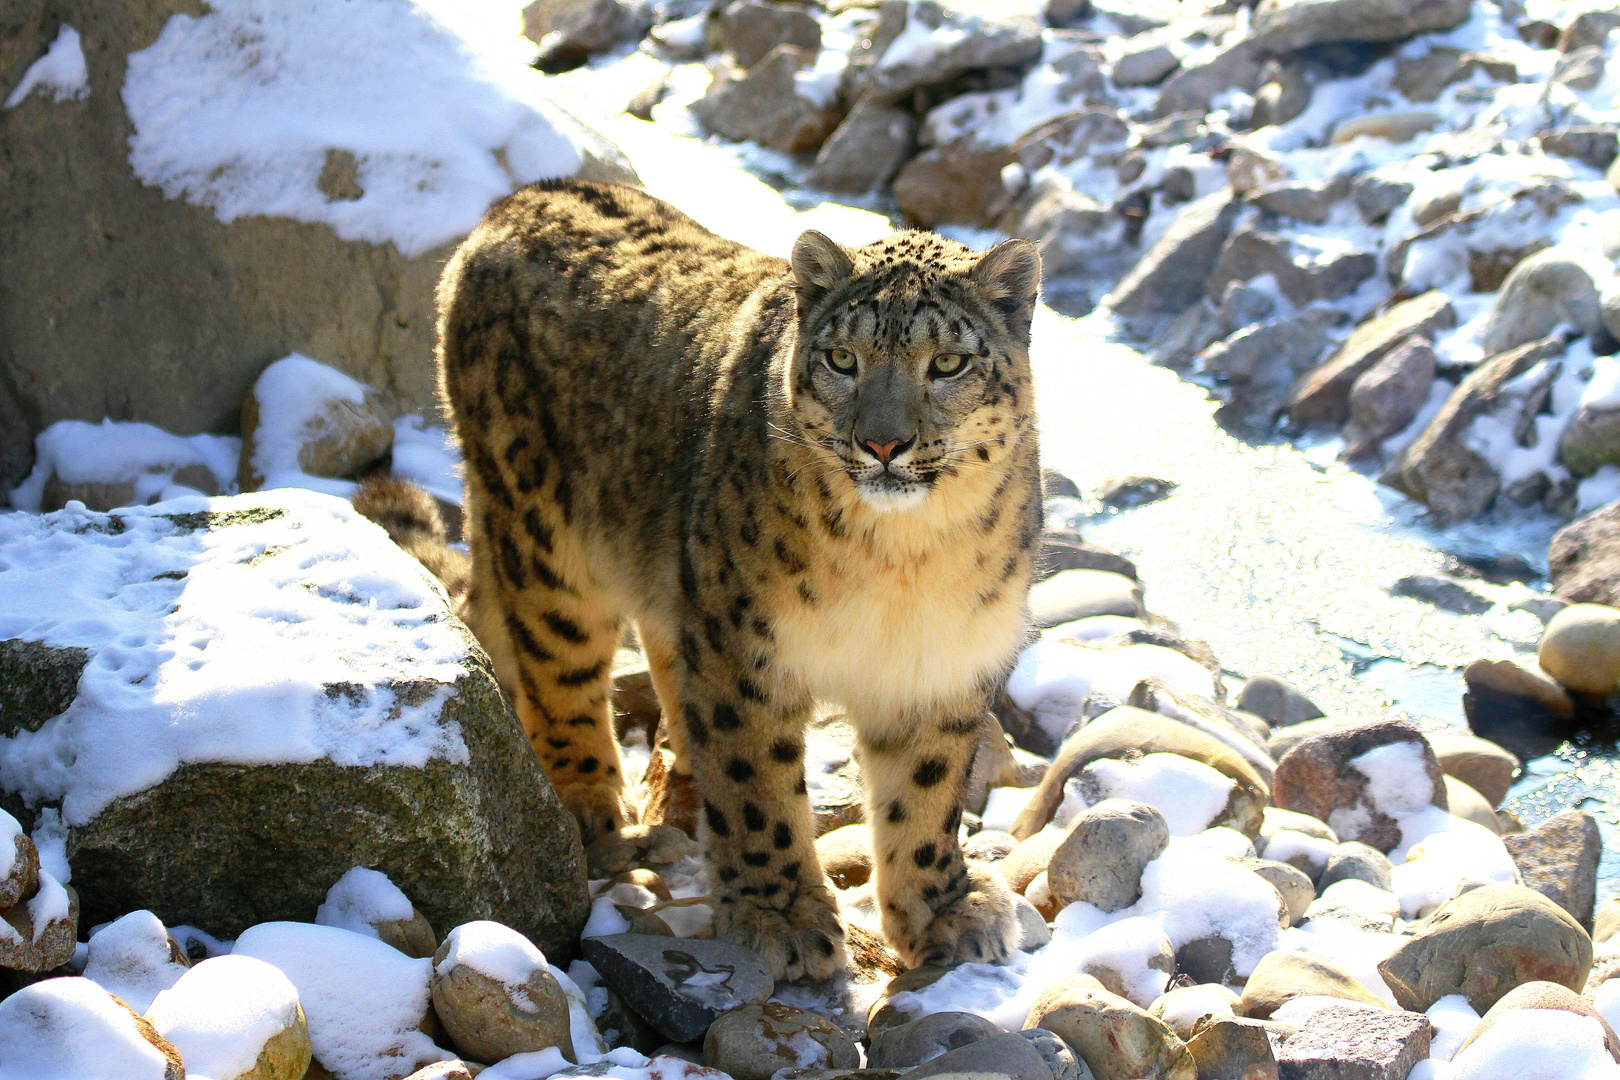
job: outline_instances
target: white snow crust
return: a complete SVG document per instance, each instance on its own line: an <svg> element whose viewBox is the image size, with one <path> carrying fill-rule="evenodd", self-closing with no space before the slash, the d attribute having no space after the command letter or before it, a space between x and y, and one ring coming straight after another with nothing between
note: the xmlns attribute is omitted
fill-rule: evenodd
<svg viewBox="0 0 1620 1080"><path fill-rule="evenodd" d="M27 480L9 492L11 506L38 513L45 486L53 475L65 483L134 483L135 500L139 503L196 493L173 483L175 471L198 464L212 472L220 492L234 492L241 440L235 437L212 435L176 436L150 424L105 420L98 424L68 419L51 424L35 438L35 464Z"/></svg>
<svg viewBox="0 0 1620 1080"><path fill-rule="evenodd" d="M414 909L408 897L382 872L362 867L354 867L345 873L328 891L323 903L318 907L314 921L318 924L346 929L370 937L379 937L375 924L383 922L403 922L411 919Z"/></svg>
<svg viewBox="0 0 1620 1080"><path fill-rule="evenodd" d="M1156 753L1129 760L1101 759L1089 763L1083 771L1099 788L1097 799L1119 798L1148 804L1158 809L1165 819L1172 836L1189 836L1207 830L1216 816L1224 810L1235 783L1212 767L1177 754ZM1072 787L1078 800L1085 782L1077 776L1065 784L1066 796Z"/></svg>
<svg viewBox="0 0 1620 1080"><path fill-rule="evenodd" d="M1213 697L1214 687L1209 671L1176 650L1149 644L1133 644L1114 649L1089 649L1044 636L1023 650L1008 681L1008 694L1019 707L1035 714L1036 720L1053 739L1061 740L1080 711L1087 694L1095 689L1122 701L1143 678L1156 676L1177 687L1205 697Z"/></svg>
<svg viewBox="0 0 1620 1080"><path fill-rule="evenodd" d="M87 97L90 91L88 71L79 32L64 22L46 53L31 65L5 101L3 107L7 109L15 107L35 89L41 89L53 102Z"/></svg>
<svg viewBox="0 0 1620 1080"><path fill-rule="evenodd" d="M466 967L510 988L522 986L534 971L550 972L551 968L541 950L520 933L502 924L484 919L463 924L451 930L445 941L446 955L434 968L442 976L457 966Z"/></svg>
<svg viewBox="0 0 1620 1080"><path fill-rule="evenodd" d="M224 955L201 961L155 998L145 1016L180 1053L190 1076L237 1077L253 1067L268 1040L298 1022L299 996L292 982L274 965L246 955Z"/></svg>
<svg viewBox="0 0 1620 1080"><path fill-rule="evenodd" d="M1447 1067L1434 1070L1435 1080L1615 1080L1620 1077L1620 1067L1606 1051L1602 1028L1595 1019L1560 1009L1523 1009L1501 1014L1477 1040L1455 1056Z"/></svg>
<svg viewBox="0 0 1620 1080"><path fill-rule="evenodd" d="M88 945L88 961L82 974L118 997L138 1013L146 1013L156 997L184 975L189 968L172 960L167 929L154 913L138 909L92 932Z"/></svg>
<svg viewBox="0 0 1620 1080"><path fill-rule="evenodd" d="M354 483L304 474L298 460L299 448L325 429L327 408L333 402L360 406L366 399L366 386L342 372L295 352L267 366L256 381L252 391L259 407L258 427L254 434L252 469L264 478L262 487L306 487L347 499L354 491Z"/></svg>
<svg viewBox="0 0 1620 1080"><path fill-rule="evenodd" d="M93 981L77 977L49 979L26 987L0 1002L0 1080L164 1080L167 1062L161 1053L140 1034L133 1014Z"/></svg>

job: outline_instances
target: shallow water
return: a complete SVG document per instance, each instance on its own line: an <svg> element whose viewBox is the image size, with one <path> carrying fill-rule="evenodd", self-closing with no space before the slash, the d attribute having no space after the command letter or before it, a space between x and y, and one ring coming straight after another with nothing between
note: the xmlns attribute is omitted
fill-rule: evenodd
<svg viewBox="0 0 1620 1080"><path fill-rule="evenodd" d="M1480 586L1500 604L1482 615L1455 614L1386 591L1401 576L1445 570L1448 552L1467 556L1515 553L1544 566L1547 543L1558 523L1536 514L1434 530L1419 523L1420 507L1332 460L1332 444L1314 448L1245 442L1217 426L1207 393L1107 338L1107 325L1096 319L1068 320L1052 314L1038 323L1037 372L1044 464L1063 472L1089 493L1113 476L1146 474L1177 485L1163 500L1116 512L1093 500L1057 500L1051 504L1089 539L1136 561L1151 610L1177 623L1187 635L1208 641L1225 668L1234 675L1276 674L1294 683L1329 714L1367 718L1403 714L1427 729L1463 725L1461 668L1472 660L1532 657L1542 626L1534 614L1506 610L1507 602L1536 595L1531 585ZM1567 747L1532 763L1505 804L1529 825L1571 806L1584 806L1598 815L1606 839L1599 898L1620 893L1620 856L1615 839L1620 761Z"/></svg>

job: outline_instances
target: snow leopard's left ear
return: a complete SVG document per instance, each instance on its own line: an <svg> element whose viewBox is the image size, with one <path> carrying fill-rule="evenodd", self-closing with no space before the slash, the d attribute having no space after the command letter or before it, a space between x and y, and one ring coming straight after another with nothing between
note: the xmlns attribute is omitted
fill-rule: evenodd
<svg viewBox="0 0 1620 1080"><path fill-rule="evenodd" d="M799 310L801 315L808 311L826 294L849 279L854 271L852 260L842 248L824 234L814 230L808 230L796 241L791 254L791 264L795 276Z"/></svg>
<svg viewBox="0 0 1620 1080"><path fill-rule="evenodd" d="M1038 302L1041 276L1039 253L1032 242L1022 239L1010 239L999 244L984 254L969 272L969 278L982 289L996 310L1005 316L1013 329L1026 337L1034 306Z"/></svg>

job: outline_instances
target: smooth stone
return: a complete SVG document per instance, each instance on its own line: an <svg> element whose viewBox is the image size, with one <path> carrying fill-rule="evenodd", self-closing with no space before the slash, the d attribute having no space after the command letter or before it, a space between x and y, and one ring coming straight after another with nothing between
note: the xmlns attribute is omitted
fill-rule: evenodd
<svg viewBox="0 0 1620 1080"><path fill-rule="evenodd" d="M1266 808L1258 843L1262 848L1276 832L1285 831L1296 832L1337 845L1340 841L1332 829L1319 819L1310 815L1272 806Z"/></svg>
<svg viewBox="0 0 1620 1080"><path fill-rule="evenodd" d="M1029 886L1037 877L1045 874L1055 852L1068 835L1067 831L1053 828L1043 828L1022 842L1004 859L996 865L1014 892L1027 894Z"/></svg>
<svg viewBox="0 0 1620 1080"><path fill-rule="evenodd" d="M1470 786L1494 808L1500 806L1519 769L1518 757L1495 743L1459 730L1447 730L1428 733L1428 739L1443 772Z"/></svg>
<svg viewBox="0 0 1620 1080"><path fill-rule="evenodd" d="M1607 942L1620 935L1620 897L1607 899L1595 914L1593 940L1597 943Z"/></svg>
<svg viewBox="0 0 1620 1080"><path fill-rule="evenodd" d="M1517 985L1536 979L1556 982L1578 992L1585 982L1593 960L1593 942L1572 915L1535 890L1520 885L1490 884L1468 890L1438 908L1420 934L1404 943L1380 964L1378 969L1402 1008L1422 1012L1446 995L1462 993L1481 1015Z"/></svg>
<svg viewBox="0 0 1620 1080"><path fill-rule="evenodd" d="M1316 895L1316 889L1310 876L1298 868L1288 863L1262 858L1247 858L1239 861L1270 884L1277 890L1287 917L1283 924L1285 929L1302 921L1308 908Z"/></svg>
<svg viewBox="0 0 1620 1080"><path fill-rule="evenodd" d="M1172 988L1158 998L1149 1008L1150 1013L1164 1021L1178 1037L1188 1041L1201 1021L1210 1016L1238 1016L1241 1012L1242 1002L1238 994L1223 984L1199 984Z"/></svg>
<svg viewBox="0 0 1620 1080"><path fill-rule="evenodd" d="M1045 918L1032 902L1025 896L1015 893L1016 914L1020 931L1019 947L1022 951L1029 952L1040 948L1049 943L1052 937L1051 930Z"/></svg>
<svg viewBox="0 0 1620 1080"><path fill-rule="evenodd" d="M904 1024L921 1017L922 1013L909 1013L891 999L905 992L922 990L936 982L952 969L925 965L914 968L895 977L886 984L882 992L872 1003L868 1010L867 1029L869 1036L874 1037L883 1029Z"/></svg>
<svg viewBox="0 0 1620 1080"><path fill-rule="evenodd" d="M972 1043L1000 1034L1000 1029L990 1021L976 1014L963 1012L941 1012L923 1016L898 1026L882 1029L873 1035L867 1057L867 1066L887 1068L912 1068L942 1054L962 1048Z"/></svg>
<svg viewBox="0 0 1620 1080"><path fill-rule="evenodd" d="M848 1034L815 1013L774 1002L745 1005L720 1015L710 1026L703 1042L703 1063L739 1080L767 1080L781 1068L855 1069L860 1066L860 1053Z"/></svg>
<svg viewBox="0 0 1620 1080"><path fill-rule="evenodd" d="M1532 829L1505 837L1504 842L1522 876L1524 884L1559 904L1586 928L1593 927L1597 874L1603 843L1596 818L1590 811L1577 808L1561 812Z"/></svg>
<svg viewBox="0 0 1620 1080"><path fill-rule="evenodd" d="M1266 1022L1247 1018L1213 1016L1198 1022L1187 1045L1196 1063L1199 1077L1239 1077L1243 1080L1275 1080L1278 1076L1276 1059Z"/></svg>
<svg viewBox="0 0 1620 1080"><path fill-rule="evenodd" d="M1106 570L1063 570L1030 589L1029 607L1032 626L1042 629L1093 616L1110 615L1141 618L1146 614L1141 584L1124 576Z"/></svg>
<svg viewBox="0 0 1620 1080"><path fill-rule="evenodd" d="M1615 1062L1620 1062L1620 1039L1602 1014L1587 1000L1563 985L1545 981L1531 981L1520 985L1507 993L1481 1017L1479 1022L1458 1049L1454 1058L1479 1038L1490 1028L1515 1011L1527 1009L1560 1009L1597 1020L1603 1029L1606 1048Z"/></svg>
<svg viewBox="0 0 1620 1080"><path fill-rule="evenodd" d="M1140 879L1144 867L1164 852L1170 835L1164 817L1152 806L1123 799L1106 799L1080 813L1071 824L1065 837L1053 852L1048 864L1048 886L1054 898L1063 904L1084 900L1105 912L1117 911L1136 903L1141 897Z"/></svg>
<svg viewBox="0 0 1620 1080"><path fill-rule="evenodd" d="M872 828L863 822L840 827L822 834L815 841L817 855L829 880L840 889L862 885L870 879L872 871Z"/></svg>
<svg viewBox="0 0 1620 1080"><path fill-rule="evenodd" d="M472 1080L478 1073L483 1071L482 1067L458 1060L434 1062L410 1074L404 1080ZM313 1080L312 1076L305 1080Z"/></svg>
<svg viewBox="0 0 1620 1080"><path fill-rule="evenodd" d="M1174 951L1174 972L1198 983L1225 983L1239 981L1233 963L1233 942L1217 934L1188 941ZM1279 895L1279 924L1282 920L1282 902Z"/></svg>
<svg viewBox="0 0 1620 1080"><path fill-rule="evenodd" d="M1591 337L1602 332L1599 288L1583 256L1556 245L1534 253L1518 262L1503 282L1478 334L1487 357L1498 355L1551 334L1559 324L1567 322Z"/></svg>
<svg viewBox="0 0 1620 1080"><path fill-rule="evenodd" d="M580 952L625 1001L672 1042L689 1042L699 1038L722 1012L768 999L776 983L763 960L749 950L718 940L671 939L653 935L622 934L583 939ZM697 974L723 974L721 981L690 986L689 980Z"/></svg>
<svg viewBox="0 0 1620 1080"><path fill-rule="evenodd" d="M1276 950L1262 958L1248 978L1241 995L1243 1016L1268 1020L1275 1011L1288 1001L1307 996L1331 997L1383 1008L1388 1006L1362 983L1332 963L1314 955L1296 951Z"/></svg>
<svg viewBox="0 0 1620 1080"><path fill-rule="evenodd" d="M1031 799L1009 830L1016 836L1025 840L1047 824L1063 798L1064 784L1093 760L1160 753L1173 753L1202 762L1236 782L1223 814L1228 824L1251 838L1257 835L1265 806L1271 801L1271 789L1247 761L1223 743L1177 720L1121 705L1104 712L1065 740Z"/></svg>
<svg viewBox="0 0 1620 1080"><path fill-rule="evenodd" d="M1275 675L1261 674L1252 677L1246 681L1237 699L1237 708L1261 717L1275 725L1287 726L1325 716L1323 711L1285 679Z"/></svg>
<svg viewBox="0 0 1620 1080"><path fill-rule="evenodd" d="M1399 898L1392 892L1363 880L1351 878L1342 880L1323 890L1321 894L1307 909L1305 919L1334 919L1373 932L1386 933L1392 930L1400 914Z"/></svg>
<svg viewBox="0 0 1620 1080"><path fill-rule="evenodd" d="M1462 700L1469 727L1475 735L1498 744L1518 758L1525 760L1552 752L1565 738L1563 732L1574 714L1574 703L1565 689L1539 670L1532 670L1511 660L1493 661L1478 660L1468 664L1463 673L1467 690Z"/></svg>
<svg viewBox="0 0 1620 1080"><path fill-rule="evenodd" d="M1106 990L1092 977L1077 975L1057 979L1044 989L1032 1007L1025 1024L1047 1029L1062 1037L1097 1077L1152 1077L1156 1080L1196 1080L1197 1066L1183 1041L1160 1019L1127 1000Z"/></svg>
<svg viewBox="0 0 1620 1080"><path fill-rule="evenodd" d="M1075 1053L1062 1038L1043 1028L1027 1028L1016 1033L1031 1043L1042 1056L1053 1073L1054 1080L1080 1080L1082 1073L1082 1065Z"/></svg>
<svg viewBox="0 0 1620 1080"><path fill-rule="evenodd" d="M1448 774L1442 777L1446 788L1449 811L1455 816L1474 822L1498 835L1502 834L1501 824L1494 809L1485 797L1467 784Z"/></svg>
<svg viewBox="0 0 1620 1080"><path fill-rule="evenodd" d="M1360 726L1364 721L1339 717L1324 717L1273 730L1267 741L1267 749L1274 760L1279 761L1291 749L1307 739L1320 734L1341 731Z"/></svg>
<svg viewBox="0 0 1620 1080"><path fill-rule="evenodd" d="M520 982L509 982L491 976L465 963L447 963L454 938L451 934L434 955L434 965L429 984L433 1010L458 1051L466 1057L483 1062L497 1062L509 1056L557 1047L571 1063L579 1060L572 1039L569 1000L550 970L533 964ZM505 955L517 954L517 950L509 948Z"/></svg>
<svg viewBox="0 0 1620 1080"><path fill-rule="evenodd" d="M1413 744L1421 755L1430 786L1427 793L1410 793L1444 810L1447 806L1444 785L1438 763L1421 731L1407 720L1387 720L1314 736L1291 749L1277 764L1272 792L1275 805L1309 814L1325 821L1346 840L1359 840L1386 853L1402 842L1397 822L1372 804L1367 793L1369 781L1349 763L1371 750L1393 744Z"/></svg>
<svg viewBox="0 0 1620 1080"><path fill-rule="evenodd" d="M1317 882L1318 891L1323 891L1336 882L1349 879L1364 881L1382 890L1393 891L1393 866L1389 858L1382 852L1358 841L1347 841L1338 845Z"/></svg>
<svg viewBox="0 0 1620 1080"><path fill-rule="evenodd" d="M1358 1080L1405 1080L1418 1061L1427 1059L1435 1027L1423 1014L1389 1010L1374 1012L1353 1007L1333 1005L1315 1011L1284 1044L1277 1060L1280 1076L1305 1080L1318 1077L1354 1077Z"/></svg>
<svg viewBox="0 0 1620 1080"><path fill-rule="evenodd" d="M1571 690L1595 694L1609 694L1620 684L1620 609L1598 604L1573 604L1553 617L1544 631L1538 653L1538 661L1542 669L1556 681Z"/></svg>
<svg viewBox="0 0 1620 1080"><path fill-rule="evenodd" d="M1033 1042L1018 1033L1001 1033L972 1043L949 1052L903 1074L904 1080L923 1080L934 1077L962 1080L966 1077L1004 1077L1008 1080L1055 1080L1053 1071L1046 1058Z"/></svg>

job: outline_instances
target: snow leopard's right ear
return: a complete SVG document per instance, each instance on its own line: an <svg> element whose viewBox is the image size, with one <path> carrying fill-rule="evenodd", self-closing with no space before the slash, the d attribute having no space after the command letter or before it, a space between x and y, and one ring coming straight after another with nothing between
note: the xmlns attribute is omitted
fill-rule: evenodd
<svg viewBox="0 0 1620 1080"><path fill-rule="evenodd" d="M815 230L809 230L800 236L792 249L791 264L795 276L799 310L801 315L808 311L829 292L850 278L854 270L853 264L847 253L827 236Z"/></svg>

